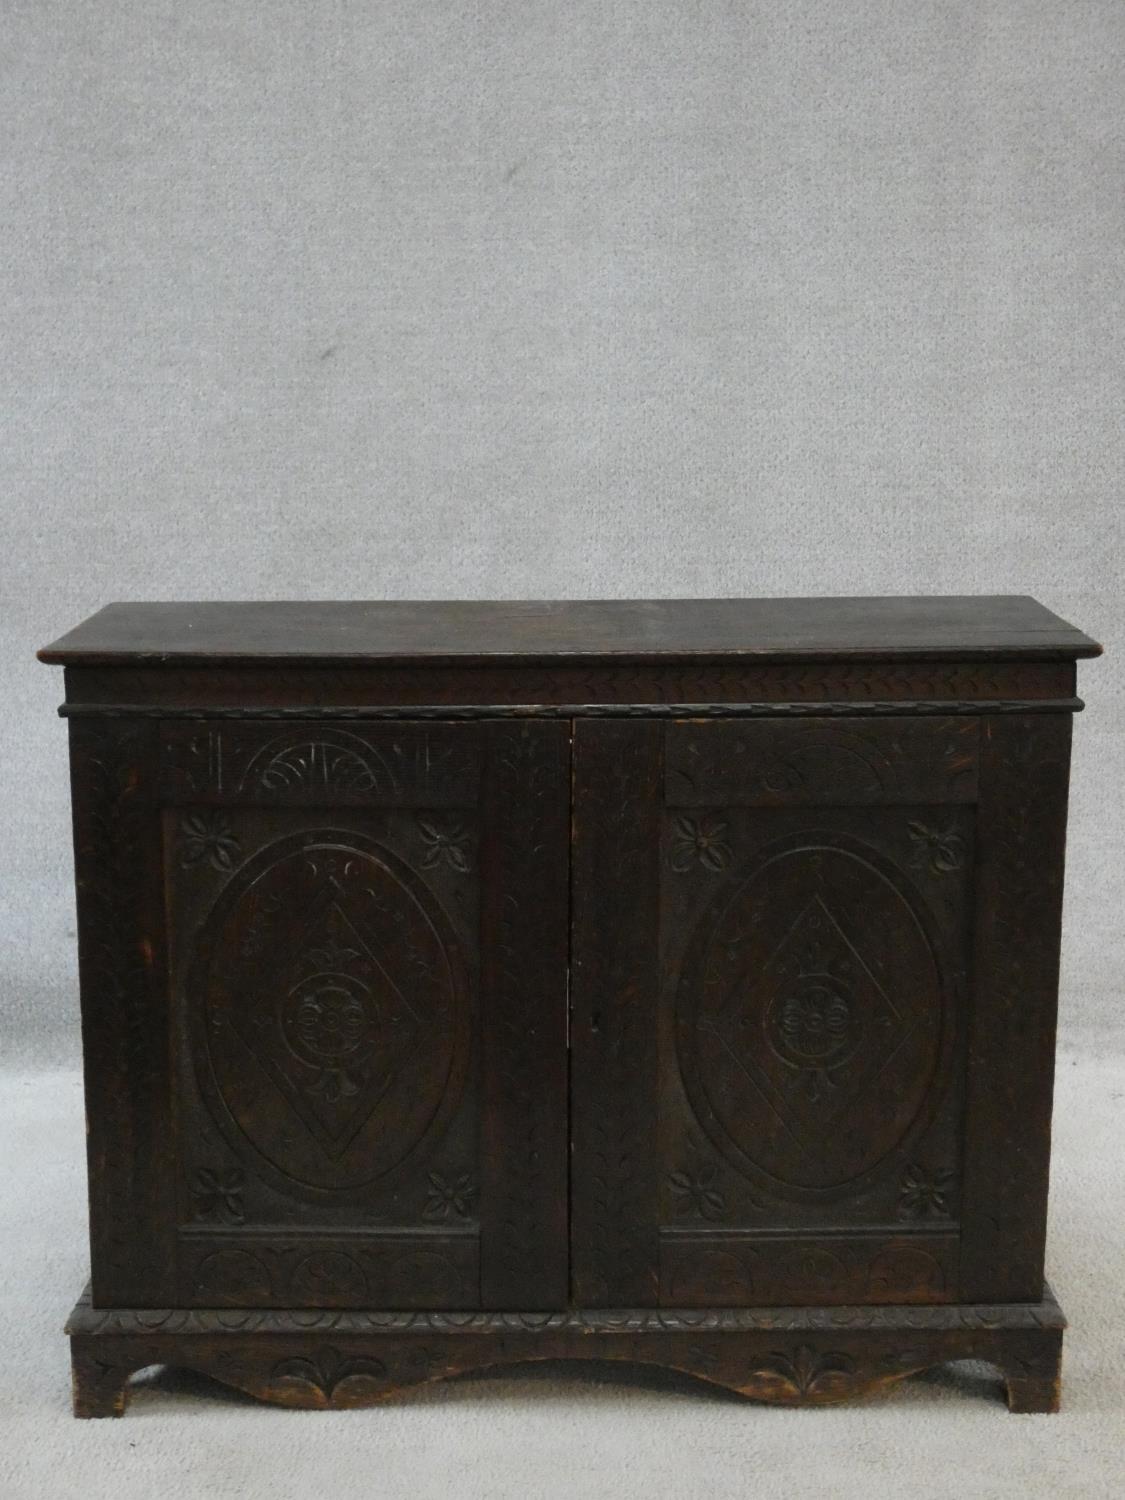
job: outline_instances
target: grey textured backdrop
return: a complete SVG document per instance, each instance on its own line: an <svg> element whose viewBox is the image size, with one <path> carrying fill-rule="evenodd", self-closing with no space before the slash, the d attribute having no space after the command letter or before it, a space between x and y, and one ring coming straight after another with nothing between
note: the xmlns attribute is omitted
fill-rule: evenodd
<svg viewBox="0 0 1125 1500"><path fill-rule="evenodd" d="M37 1066L0 1073L0 1491L5 1497L254 1496L514 1497L807 1495L1121 1499L1125 1204L1123 964L1125 644L1121 307L1125 290L1125 2L1109 0L0 0L0 806L0 1060ZM1078 719L1049 1270L1071 1315L1062 1416L1010 1419L983 1398L989 1377L941 1372L853 1410L783 1413L708 1399L654 1375L639 1388L558 1371L440 1386L373 1413L280 1413L171 1375L147 1379L125 1424L71 1422L61 1315L86 1273L76 988L61 676L34 663L33 649L110 598L781 594L1029 591L1106 642L1111 655L1082 669L1090 710Z"/></svg>
<svg viewBox="0 0 1125 1500"><path fill-rule="evenodd" d="M109 598L616 595L1028 591L1105 641L1113 654L1082 673L1091 708L1078 725L1063 1003L1063 1029L1100 1043L1120 1023L1125 660L1122 379L1124 6L1117 0L786 0L434 3L430 0L5 0L0 9L2 408L0 443L0 766L6 815L0 924L0 1031L6 1053L72 1061L77 1037L61 679L33 662L33 649Z"/></svg>

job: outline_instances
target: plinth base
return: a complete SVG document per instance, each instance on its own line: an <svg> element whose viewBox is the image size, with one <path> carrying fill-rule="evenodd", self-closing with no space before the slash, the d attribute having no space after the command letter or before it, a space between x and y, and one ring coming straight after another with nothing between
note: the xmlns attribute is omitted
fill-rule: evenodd
<svg viewBox="0 0 1125 1500"><path fill-rule="evenodd" d="M1050 1412L1058 1410L1063 1316L1048 1287L1040 1304L683 1310L643 1309L520 1313L179 1309L95 1309L85 1294L69 1320L75 1414L81 1418L123 1415L130 1374L146 1366L167 1365L198 1371L265 1401L301 1408L343 1408L376 1404L411 1386L470 1371L536 1360L601 1359L670 1367L737 1392L750 1399L793 1405L826 1404L856 1398L946 1361L971 1359L989 1362L1001 1371L1011 1412Z"/></svg>

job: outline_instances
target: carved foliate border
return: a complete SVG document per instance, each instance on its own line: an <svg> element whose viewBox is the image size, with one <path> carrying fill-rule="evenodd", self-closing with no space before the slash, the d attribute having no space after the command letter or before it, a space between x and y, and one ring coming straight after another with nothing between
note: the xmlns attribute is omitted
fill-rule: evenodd
<svg viewBox="0 0 1125 1500"><path fill-rule="evenodd" d="M88 1293L76 1306L67 1325L67 1334L181 1332L217 1334L257 1331L285 1334L307 1332L445 1334L452 1336L508 1332L670 1333L916 1329L924 1330L1016 1328L1064 1330L1066 1318L1047 1287L1042 1302L1034 1303L732 1308L713 1309L630 1308L591 1310L436 1311L228 1309L167 1309L98 1308L91 1306Z"/></svg>
<svg viewBox="0 0 1125 1500"><path fill-rule="evenodd" d="M480 667L306 667L264 666L191 668L168 665L157 667L67 668L67 698L72 705L156 705L190 711L192 707L268 713L289 704L293 712L386 706L445 709L477 704L499 708L524 705L706 705L865 702L921 703L927 700L971 703L1073 698L1074 662L858 662L767 662L755 664L557 664Z"/></svg>
<svg viewBox="0 0 1125 1500"><path fill-rule="evenodd" d="M304 1312L91 1310L80 1304L70 1323L75 1414L84 1417L122 1415L130 1371L152 1364L169 1364L201 1371L266 1401L306 1408L365 1406L387 1400L405 1388L465 1372L536 1359L599 1359L661 1365L688 1373L751 1399L787 1404L824 1404L862 1396L947 1359L985 1359L1000 1369L1012 1411L1056 1411L1064 1319L1049 1294L1041 1304L996 1306L793 1308L734 1310L521 1311L465 1313Z"/></svg>

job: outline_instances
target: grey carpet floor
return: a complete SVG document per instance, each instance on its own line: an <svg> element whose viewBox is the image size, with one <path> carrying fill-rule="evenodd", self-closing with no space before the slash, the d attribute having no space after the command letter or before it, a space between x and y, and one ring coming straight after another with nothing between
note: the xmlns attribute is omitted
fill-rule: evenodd
<svg viewBox="0 0 1125 1500"><path fill-rule="evenodd" d="M164 1371L142 1376L124 1420L79 1423L69 1415L69 1374L62 1323L86 1275L81 1094L76 1072L0 1073L0 1333L0 1500L256 1497L284 1500L498 1497L708 1497L897 1497L921 1500L973 1497L1125 1497L1125 1059L1065 1052L1060 1057L1048 1274L1073 1325L1067 1336L1063 1411L1056 1417L1011 1417L1000 1402L998 1379L985 1367L950 1367L904 1382L887 1394L852 1407L792 1411L747 1404L656 1372L636 1371L627 1384L591 1367L535 1367L503 1378L473 1377L411 1393L380 1409L338 1413L291 1412L263 1406L197 1377Z"/></svg>

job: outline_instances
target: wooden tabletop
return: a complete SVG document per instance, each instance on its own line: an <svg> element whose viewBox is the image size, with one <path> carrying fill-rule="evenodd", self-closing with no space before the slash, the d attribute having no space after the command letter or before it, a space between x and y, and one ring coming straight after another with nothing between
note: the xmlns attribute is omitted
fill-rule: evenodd
<svg viewBox="0 0 1125 1500"><path fill-rule="evenodd" d="M1102 647L1028 596L909 596L625 601L500 601L164 602L111 603L39 652L40 661L56 664L107 665L141 662L224 666L260 662L299 665L357 663L437 665L580 660L631 661L902 659L925 660L1022 659L1053 660L1097 656Z"/></svg>

